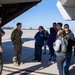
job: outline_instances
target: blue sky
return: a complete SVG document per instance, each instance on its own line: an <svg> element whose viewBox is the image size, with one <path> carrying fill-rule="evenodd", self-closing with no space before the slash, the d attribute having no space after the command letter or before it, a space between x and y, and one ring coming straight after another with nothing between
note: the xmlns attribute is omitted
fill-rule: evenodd
<svg viewBox="0 0 75 75"><path fill-rule="evenodd" d="M26 12L21 15L13 20L7 24L5 25L8 26L14 26L15 27L17 22L21 22L24 28L25 27L29 27L38 28L38 26L42 25L43 26L46 28L50 28L51 27L53 22L62 22L63 24L68 23L70 26L70 28L75 28L75 21L66 21L64 20L56 6L57 0L42 0L42 2L41 2L32 8L30 9Z"/></svg>

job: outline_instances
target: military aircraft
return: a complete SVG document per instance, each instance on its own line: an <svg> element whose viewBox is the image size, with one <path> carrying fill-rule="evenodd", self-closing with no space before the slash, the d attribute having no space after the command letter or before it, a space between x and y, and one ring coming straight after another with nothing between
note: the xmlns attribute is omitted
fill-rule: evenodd
<svg viewBox="0 0 75 75"><path fill-rule="evenodd" d="M58 8L61 14L65 20L75 20L75 0L58 0L57 5Z"/></svg>
<svg viewBox="0 0 75 75"><path fill-rule="evenodd" d="M15 18L25 12L29 9L37 4L43 0L0 0L0 16L4 17L3 18L3 22L1 26L1 27ZM57 4L57 8L58 8L61 14L65 20L75 20L75 0L58 0Z"/></svg>
<svg viewBox="0 0 75 75"><path fill-rule="evenodd" d="M25 12L29 9L34 6L40 2L42 1L40 0L0 0L0 15L3 19L3 23L2 23L1 27L15 18Z"/></svg>

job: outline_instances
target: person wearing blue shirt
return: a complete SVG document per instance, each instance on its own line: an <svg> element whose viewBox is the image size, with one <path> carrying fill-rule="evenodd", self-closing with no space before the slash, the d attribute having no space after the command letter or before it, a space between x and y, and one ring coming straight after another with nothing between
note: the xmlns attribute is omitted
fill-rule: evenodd
<svg viewBox="0 0 75 75"><path fill-rule="evenodd" d="M44 44L44 30L43 26L39 26L38 31L35 36L34 39L35 37L35 48L34 57L36 57L32 60L37 60L39 63L41 61L42 53L42 47Z"/></svg>

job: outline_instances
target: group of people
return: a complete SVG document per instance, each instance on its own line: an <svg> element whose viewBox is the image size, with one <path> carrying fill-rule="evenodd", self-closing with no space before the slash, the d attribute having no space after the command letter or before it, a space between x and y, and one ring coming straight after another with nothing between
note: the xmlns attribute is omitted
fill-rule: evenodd
<svg viewBox="0 0 75 75"><path fill-rule="evenodd" d="M32 60L35 60L39 62L42 60L42 47L44 46L44 53L43 54L46 54L46 44L49 48L50 52L49 55L50 53L50 57L49 61L51 62L55 62L55 60L56 60L59 72L59 75L65 75L63 74L68 75L69 75L69 69L71 62L72 52L72 48L75 44L75 42L74 35L70 29L68 24L66 24L65 23L64 28L62 28L63 24L59 22L60 23L53 23L53 27L50 28L50 34L48 34L48 33L44 28L43 26L39 26L38 31L35 36L34 39L35 37L35 46L34 59ZM46 34L47 32L47 36L45 36ZM74 55L75 57L75 52ZM65 66L64 64L65 62Z"/></svg>
<svg viewBox="0 0 75 75"><path fill-rule="evenodd" d="M46 44L49 48L50 52L49 51L50 57L49 61L55 62L56 59L58 68L59 72L59 75L63 75L63 70L65 75L69 75L69 69L71 61L72 53L72 48L75 44L74 35L70 29L68 24L65 24L63 29L62 27L64 25L61 23L53 23L53 25L50 29L50 35L47 30L45 30L43 26L39 26L38 31L35 36L34 39L35 37L35 44L34 59L32 60L35 60L39 62L42 60L42 47L44 46L44 52L43 54L46 54ZM14 46L14 54L13 61L14 65L20 66L21 62L20 60L22 51L22 45L23 43L21 37L23 33L21 29L22 25L22 23L18 22L17 24L17 28L12 32L11 37L12 42ZM3 35L6 33L0 28L0 75L1 75L3 66L2 57L2 51L3 53L2 44L2 40L1 40ZM2 23L2 19L0 16L0 24ZM65 61L65 66L64 64Z"/></svg>

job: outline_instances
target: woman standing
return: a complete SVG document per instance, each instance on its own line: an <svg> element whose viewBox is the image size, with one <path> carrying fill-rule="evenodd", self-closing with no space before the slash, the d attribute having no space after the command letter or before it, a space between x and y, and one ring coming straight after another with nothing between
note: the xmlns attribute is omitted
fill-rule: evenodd
<svg viewBox="0 0 75 75"><path fill-rule="evenodd" d="M39 26L38 31L35 36L34 39L35 37L35 46L34 59L32 60L38 60L36 61L40 62L42 58L42 48L44 44L44 30L43 26Z"/></svg>
<svg viewBox="0 0 75 75"><path fill-rule="evenodd" d="M63 68L64 60L65 62L67 55L66 57L67 52L66 54L67 50L67 47L68 43L66 39L66 32L63 30L59 30L57 34L58 37L54 44L54 48L56 56L57 64L59 72L59 75L63 75Z"/></svg>

